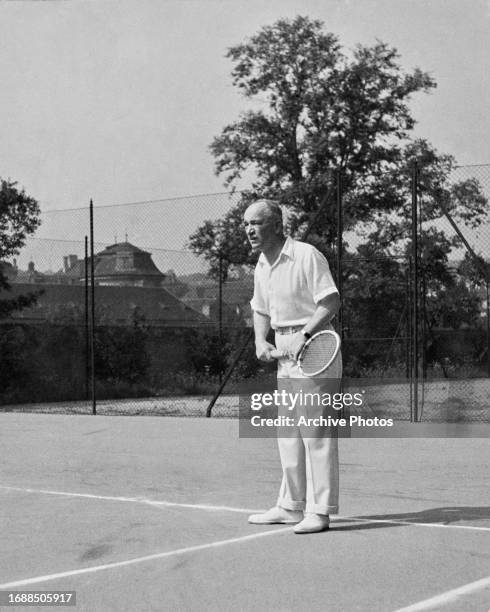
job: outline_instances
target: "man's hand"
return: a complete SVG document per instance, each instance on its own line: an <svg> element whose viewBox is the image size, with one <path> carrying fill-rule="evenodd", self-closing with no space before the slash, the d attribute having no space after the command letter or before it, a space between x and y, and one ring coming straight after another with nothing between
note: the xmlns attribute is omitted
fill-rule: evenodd
<svg viewBox="0 0 490 612"><path fill-rule="evenodd" d="M256 355L259 360L268 362L272 360L271 355L270 357L270 352L276 348L274 345L266 341L256 342Z"/></svg>
<svg viewBox="0 0 490 612"><path fill-rule="evenodd" d="M306 339L302 332L300 331L291 336L288 348L288 352L291 359L297 360L300 352L304 345L306 341Z"/></svg>

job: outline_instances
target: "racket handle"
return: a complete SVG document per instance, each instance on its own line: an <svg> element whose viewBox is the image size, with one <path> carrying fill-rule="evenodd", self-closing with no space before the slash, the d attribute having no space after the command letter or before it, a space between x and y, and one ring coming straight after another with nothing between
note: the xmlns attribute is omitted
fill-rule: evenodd
<svg viewBox="0 0 490 612"><path fill-rule="evenodd" d="M286 353L277 349L273 349L275 350L271 350L269 354L271 358L276 359L280 359L284 358L288 356L288 353Z"/></svg>

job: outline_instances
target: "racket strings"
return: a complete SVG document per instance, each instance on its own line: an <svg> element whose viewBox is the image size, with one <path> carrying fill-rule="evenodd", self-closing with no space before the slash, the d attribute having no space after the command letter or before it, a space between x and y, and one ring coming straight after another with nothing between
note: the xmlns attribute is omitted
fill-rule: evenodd
<svg viewBox="0 0 490 612"><path fill-rule="evenodd" d="M300 361L303 372L307 375L309 374L313 374L321 370L334 358L337 350L338 344L337 340L333 334L322 334L311 341L305 349Z"/></svg>

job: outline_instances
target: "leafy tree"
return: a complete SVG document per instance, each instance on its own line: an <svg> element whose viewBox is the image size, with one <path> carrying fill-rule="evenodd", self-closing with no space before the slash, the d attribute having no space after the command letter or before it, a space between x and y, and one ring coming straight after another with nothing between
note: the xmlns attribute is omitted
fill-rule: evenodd
<svg viewBox="0 0 490 612"><path fill-rule="evenodd" d="M460 244L459 238L446 235L437 225L443 214L440 204L444 204L456 221L476 228L483 220L487 203L477 182L473 179L452 183L450 179L456 163L453 157L437 152L426 140L410 138L415 122L408 106L414 94L430 92L436 85L431 76L418 68L408 72L402 69L397 50L380 41L371 46L359 45L350 53L343 52L336 35L324 32L322 22L299 16L292 20L283 19L261 29L247 41L229 49L227 56L233 63L232 82L252 105L214 139L210 148L215 160L216 174L224 176L227 187L236 189L239 180L252 171L255 177L250 188L242 193L240 202L217 222L206 221L190 238L190 247L209 261L211 274L217 276L219 257L226 263L224 276L230 268L252 265L254 261L241 226L243 210L255 197L275 198L287 212L289 232L299 237L313 220L307 239L333 260L337 226L335 195L339 176L342 182L344 232L356 232L361 242L354 248L343 245L343 257L356 256L356 264L343 266L345 296L356 287L356 275L365 282L372 266L362 254L373 257L409 256L411 244L411 181L414 163L418 165L422 220L420 243L422 275L426 280L428 295L437 298L454 287L454 278L449 269L449 253ZM406 264L393 262L389 271L379 267L370 273L377 275L366 301L377 305L396 301L388 281L395 267L398 275L403 275ZM371 326L368 312L362 325L367 332ZM389 327L393 328L400 317L394 311ZM430 318L434 325L439 321L435 311Z"/></svg>
<svg viewBox="0 0 490 612"><path fill-rule="evenodd" d="M391 202L380 193L375 178L384 173L389 165L399 163L402 154L399 143L407 136L414 123L408 108L408 101L413 93L430 90L435 84L429 75L417 69L412 73L404 73L398 64L396 51L380 41L372 47L358 45L350 58L343 54L336 35L323 32L321 22L298 16L295 20L282 20L262 29L247 42L231 48L227 53L234 65L232 73L233 81L247 99L256 102L257 108L244 112L237 121L225 127L211 145L216 164L216 173L225 175L225 183L233 188L246 171L254 170L256 176L251 188L243 195L240 210L232 210L218 227L227 259L232 265L247 262L248 246L243 238L241 251L236 245L236 235L230 240L241 218L241 209L255 196L273 197L287 208L291 232L299 232L327 199L329 204L321 218L317 218L311 241L330 245L334 243L336 170L342 170L345 195L350 197L345 212L346 230L357 223L375 220L376 212L391 208ZM199 229L191 238L191 247L214 261L217 255L209 251L209 238L218 239L209 224Z"/></svg>
<svg viewBox="0 0 490 612"><path fill-rule="evenodd" d="M40 211L37 201L33 198L27 195L23 189L18 189L16 182L0 179L0 295L11 288L6 274L1 264L3 260L18 254L25 243L27 236L35 232L40 223L39 217ZM0 320L8 317L15 311L32 305L40 293L29 293L29 294L12 298L0 297Z"/></svg>

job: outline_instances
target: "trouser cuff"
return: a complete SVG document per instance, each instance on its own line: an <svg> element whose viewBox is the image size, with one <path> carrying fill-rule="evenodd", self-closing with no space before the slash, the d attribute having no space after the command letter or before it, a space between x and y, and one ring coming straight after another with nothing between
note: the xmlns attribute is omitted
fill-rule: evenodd
<svg viewBox="0 0 490 612"><path fill-rule="evenodd" d="M304 511L306 505L305 501L296 501L283 498L279 497L277 503L278 506L287 510L296 511Z"/></svg>
<svg viewBox="0 0 490 612"><path fill-rule="evenodd" d="M333 506L327 506L315 504L308 504L305 511L309 513L313 513L322 515L337 514L339 509L337 505Z"/></svg>

